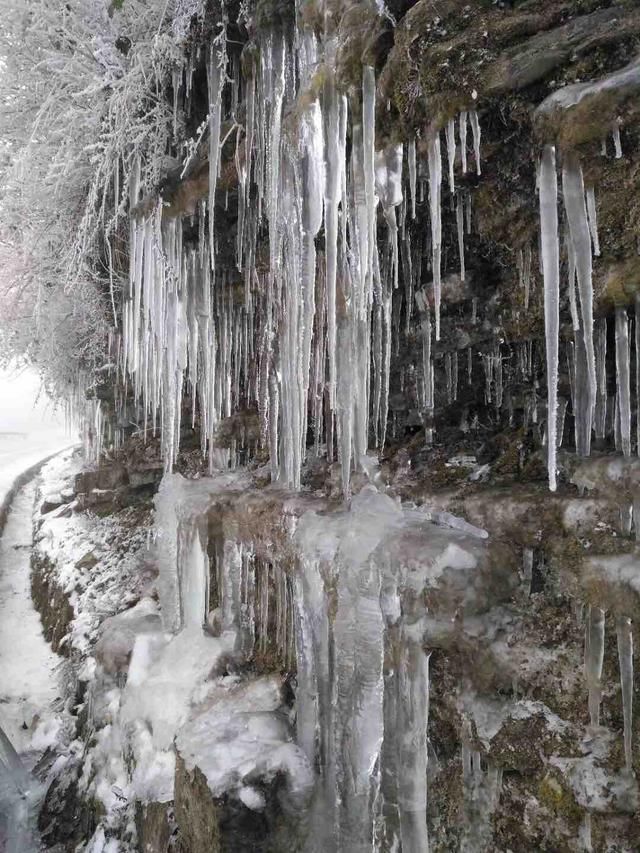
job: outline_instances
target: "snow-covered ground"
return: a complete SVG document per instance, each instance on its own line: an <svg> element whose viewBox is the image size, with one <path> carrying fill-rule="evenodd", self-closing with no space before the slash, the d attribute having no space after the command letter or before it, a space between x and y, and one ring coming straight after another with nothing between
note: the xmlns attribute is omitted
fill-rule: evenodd
<svg viewBox="0 0 640 853"><path fill-rule="evenodd" d="M17 479L25 472L42 461L72 444L72 439L56 430L51 433L0 433L0 508Z"/></svg>
<svg viewBox="0 0 640 853"><path fill-rule="evenodd" d="M0 544L0 724L20 754L32 753L35 760L49 744L55 742L62 719L53 707L60 694L58 676L61 659L44 639L40 619L32 603L30 585L30 560L32 540L32 511L36 486L33 481L20 490L14 500Z"/></svg>

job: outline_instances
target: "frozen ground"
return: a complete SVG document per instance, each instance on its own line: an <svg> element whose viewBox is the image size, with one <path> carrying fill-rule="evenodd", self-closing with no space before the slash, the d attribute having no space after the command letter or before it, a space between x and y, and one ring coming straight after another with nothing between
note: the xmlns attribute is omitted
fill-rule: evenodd
<svg viewBox="0 0 640 853"><path fill-rule="evenodd" d="M13 502L0 543L0 724L20 754L32 753L35 758L55 739L61 720L52 707L60 694L58 687L58 671L61 660L44 639L40 620L31 600L30 583L30 559L32 540L32 511L36 485L34 481L20 490Z"/></svg>

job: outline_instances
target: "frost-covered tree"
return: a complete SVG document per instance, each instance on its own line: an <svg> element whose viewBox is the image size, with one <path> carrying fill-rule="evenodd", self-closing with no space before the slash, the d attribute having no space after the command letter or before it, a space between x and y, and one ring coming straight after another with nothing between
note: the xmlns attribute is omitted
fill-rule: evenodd
<svg viewBox="0 0 640 853"><path fill-rule="evenodd" d="M28 358L39 367L46 383L61 394L103 359L108 331L117 322L119 294L125 280L128 236L126 217L131 176L139 167L141 186L154 189L163 174L172 139L174 113L166 93L176 67L181 63L185 41L194 17L203 13L201 0L0 0L0 312L0 356Z"/></svg>

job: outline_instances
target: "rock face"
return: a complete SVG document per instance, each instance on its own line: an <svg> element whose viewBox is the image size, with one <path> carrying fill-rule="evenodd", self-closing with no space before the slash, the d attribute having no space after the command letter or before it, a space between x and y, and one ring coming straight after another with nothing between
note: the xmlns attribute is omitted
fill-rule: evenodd
<svg viewBox="0 0 640 853"><path fill-rule="evenodd" d="M157 149L140 150L129 172L129 275L109 356L118 367L96 390L101 415L119 440L108 465L78 475L75 504L46 505L45 525L60 511L127 519L156 489L154 564L159 576L103 614L89 607L91 628L80 656L96 665L89 796L102 796L98 831L122 840L136 810L139 844L152 851L389 851L637 850L639 749L632 632L640 616L638 568L640 419L639 96L640 12L636 2L441 0L287 2L210 3L191 24L159 88L171 119L160 147L178 160L161 179L148 165ZM56 558L40 556L34 565L34 592L53 643L68 633L77 600ZM92 591L93 550L85 546L72 563Z"/></svg>

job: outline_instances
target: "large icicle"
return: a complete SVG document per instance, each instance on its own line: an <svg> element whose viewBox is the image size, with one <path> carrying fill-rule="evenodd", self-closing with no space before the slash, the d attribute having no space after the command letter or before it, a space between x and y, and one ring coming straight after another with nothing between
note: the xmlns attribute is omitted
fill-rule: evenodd
<svg viewBox="0 0 640 853"><path fill-rule="evenodd" d="M601 681L604 653L605 621L605 611L596 606L589 604L585 629L585 674L588 690L588 702L591 726L599 726L599 713L601 698Z"/></svg>
<svg viewBox="0 0 640 853"><path fill-rule="evenodd" d="M630 386L630 351L627 314L624 307L618 306L615 311L616 368L617 401L620 427L622 451L625 456L631 456L631 409Z"/></svg>
<svg viewBox="0 0 640 853"><path fill-rule="evenodd" d="M606 432L607 394L606 357L607 349L607 322L606 318L602 318L596 322L595 333L595 346L597 381L597 392L594 423L595 434L598 439L604 439Z"/></svg>
<svg viewBox="0 0 640 853"><path fill-rule="evenodd" d="M336 337L336 289L338 254L338 229L339 207L341 192L341 174L343 166L340 155L340 132L339 121L340 99L334 79L330 77L325 83L324 94L325 146L325 188L324 201L326 264L325 268L327 309L327 341L329 368L329 397L331 410L335 411L336 401L337 342ZM363 91L366 84L363 80Z"/></svg>
<svg viewBox="0 0 640 853"><path fill-rule="evenodd" d="M364 183L367 215L367 275L369 282L373 280L375 274L374 265L376 226L375 169L375 72L373 67L363 66L362 111Z"/></svg>
<svg viewBox="0 0 640 853"><path fill-rule="evenodd" d="M585 422L581 424L580 432L584 440L583 444L579 449L580 455L589 455L590 450L592 414L596 397L596 381L595 358L593 339L593 298L591 241L586 211L584 186L581 165L575 157L567 156L563 165L562 176L564 204L575 257L581 308L583 350L585 362L585 376L587 385L584 390L585 404L582 414ZM582 357L582 353L576 353L576 358Z"/></svg>
<svg viewBox="0 0 640 853"><path fill-rule="evenodd" d="M635 369L636 411L636 453L640 456L640 294L636 293L635 304ZM640 519L636 519L636 530L640 533Z"/></svg>
<svg viewBox="0 0 640 853"><path fill-rule="evenodd" d="M414 138L408 143L407 150L407 155L409 179L409 187L411 198L411 218L415 220L416 216L416 175L417 171L416 156L416 143Z"/></svg>
<svg viewBox="0 0 640 853"><path fill-rule="evenodd" d="M633 678L633 641L631 619L622 616L617 618L616 623L617 641L624 724L624 743L625 765L628 771L632 771L632 735L633 713L633 695L634 691Z"/></svg>
<svg viewBox="0 0 640 853"><path fill-rule="evenodd" d="M456 198L456 221L458 245L460 260L460 278L462 282L464 282L466 273L465 265L464 244L464 214L462 198L460 193L457 193Z"/></svg>
<svg viewBox="0 0 640 853"><path fill-rule="evenodd" d="M436 341L440 341L441 278L441 248L442 237L441 214L441 193L442 169L440 143L440 132L436 131L428 138L428 156L432 252L432 265L435 318L435 335Z"/></svg>
<svg viewBox="0 0 640 853"><path fill-rule="evenodd" d="M467 149L466 145L467 135L467 110L459 112L459 129L460 143L461 157L462 173L466 174L468 170L467 159Z"/></svg>
<svg viewBox="0 0 640 853"><path fill-rule="evenodd" d="M544 278L544 304L547 374L547 458L549 487L551 491L556 491L557 423L558 351L559 331L559 252L557 198L557 178L554 146L546 145L543 150L540 168L540 217L542 258Z"/></svg>
<svg viewBox="0 0 640 853"><path fill-rule="evenodd" d="M398 778L398 803L400 814L400 828L403 851L407 853L428 853L429 847L426 817L427 805L427 765L428 761L427 734L429 707L429 655L425 654L421 643L407 635L402 645L398 670L398 725L401 733L397 760Z"/></svg>
<svg viewBox="0 0 640 853"><path fill-rule="evenodd" d="M447 124L445 130L448 161L448 170L449 188L452 195L455 191L455 184L454 169L456 149L455 136L455 124L454 119L450 119Z"/></svg>
<svg viewBox="0 0 640 853"><path fill-rule="evenodd" d="M480 145L481 141L481 130L478 115L476 110L471 110L469 113L469 118L472 129L474 152L476 163L476 169L477 175L481 175Z"/></svg>
<svg viewBox="0 0 640 853"><path fill-rule="evenodd" d="M208 94L209 100L209 188L208 203L209 225L209 250L210 262L213 268L215 261L214 225L215 201L219 164L222 103L222 93L224 86L226 74L226 56L224 40L219 46L215 41L211 44L207 67Z"/></svg>

